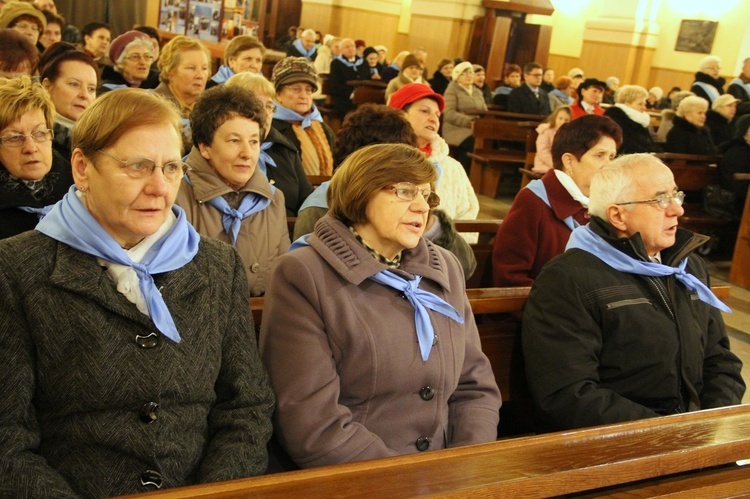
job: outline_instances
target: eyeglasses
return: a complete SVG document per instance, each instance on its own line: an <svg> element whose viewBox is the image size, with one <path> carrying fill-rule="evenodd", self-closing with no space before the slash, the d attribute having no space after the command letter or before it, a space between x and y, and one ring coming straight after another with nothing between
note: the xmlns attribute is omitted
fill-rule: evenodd
<svg viewBox="0 0 750 499"><path fill-rule="evenodd" d="M685 196L684 192L680 191L672 194L663 193L652 199L643 200L639 201L635 201L620 203L615 203L618 205L641 204L650 203L657 203L659 208L663 209L667 209L673 200L679 207L683 204Z"/></svg>
<svg viewBox="0 0 750 499"><path fill-rule="evenodd" d="M187 171L187 165L181 161L172 161L159 166L151 159L143 158L135 158L127 160L123 160L101 150L96 151L118 162L124 167L126 174L132 178L140 179L148 177L157 167L161 168L165 178L170 181L176 181L181 179Z"/></svg>
<svg viewBox="0 0 750 499"><path fill-rule="evenodd" d="M37 32L41 31L38 25L34 23L26 23L20 22L22 23L17 23L12 27L21 30L29 30Z"/></svg>
<svg viewBox="0 0 750 499"><path fill-rule="evenodd" d="M132 62L138 62L142 60L146 62L151 62L155 59L153 55L149 54L133 54L123 58L126 60Z"/></svg>
<svg viewBox="0 0 750 499"><path fill-rule="evenodd" d="M314 92L312 86L308 85L292 85L294 86L290 86L284 87L293 93L295 94L299 94L304 93L310 95Z"/></svg>
<svg viewBox="0 0 750 499"><path fill-rule="evenodd" d="M440 203L440 197L429 188L421 189L412 183L408 182L400 182L395 185L384 188L394 192L398 198L407 201L414 201L420 193L431 209L434 209L438 207Z"/></svg>
<svg viewBox="0 0 750 499"><path fill-rule="evenodd" d="M270 113L274 113L276 111L277 107L275 104L271 103L265 103L264 106L265 110Z"/></svg>
<svg viewBox="0 0 750 499"><path fill-rule="evenodd" d="M49 129L32 132L28 135L20 134L11 134L0 137L0 146L19 147L25 143L27 137L32 139L35 143L43 143L52 139L54 135L53 130Z"/></svg>

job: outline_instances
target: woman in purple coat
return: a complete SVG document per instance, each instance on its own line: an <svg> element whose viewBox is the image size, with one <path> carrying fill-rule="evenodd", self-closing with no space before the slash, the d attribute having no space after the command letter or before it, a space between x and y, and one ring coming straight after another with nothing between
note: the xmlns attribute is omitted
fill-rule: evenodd
<svg viewBox="0 0 750 499"><path fill-rule="evenodd" d="M440 202L433 190L437 172L418 149L406 145L382 144L367 146L351 154L333 176L327 195L330 212L316 223L315 230L300 247L277 259L267 289L260 346L278 401L275 413L275 435L292 460L302 468L400 455L495 440L501 399L488 359L481 350L478 333L466 294L463 273L456 256L422 238L430 210Z"/></svg>

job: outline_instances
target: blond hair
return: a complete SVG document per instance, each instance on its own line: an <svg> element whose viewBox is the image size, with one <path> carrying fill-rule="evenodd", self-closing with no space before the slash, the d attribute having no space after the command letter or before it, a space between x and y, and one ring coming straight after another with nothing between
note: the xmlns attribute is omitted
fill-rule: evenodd
<svg viewBox="0 0 750 499"><path fill-rule="evenodd" d="M169 75L176 69L180 62L183 53L196 50L202 51L206 56L207 63L210 64L211 58L210 53L204 44L198 40L182 35L175 37L162 48L158 62L158 68L160 72L160 82L169 83Z"/></svg>
<svg viewBox="0 0 750 499"><path fill-rule="evenodd" d="M33 81L28 75L9 79L0 77L0 100L3 104L0 108L0 129L4 129L30 111L39 110L43 112L47 128L53 128L55 109L52 99L40 83Z"/></svg>
<svg viewBox="0 0 750 499"><path fill-rule="evenodd" d="M251 72L242 72L231 77L226 81L225 86L235 86L243 88L256 94L275 98L276 93L273 84L262 75L250 73Z"/></svg>

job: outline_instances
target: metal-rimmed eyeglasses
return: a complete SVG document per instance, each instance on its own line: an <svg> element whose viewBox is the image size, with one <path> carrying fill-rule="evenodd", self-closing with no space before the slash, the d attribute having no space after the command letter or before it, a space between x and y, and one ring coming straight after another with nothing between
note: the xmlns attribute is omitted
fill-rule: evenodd
<svg viewBox="0 0 750 499"><path fill-rule="evenodd" d="M618 203L615 204L619 205L642 204L651 203L657 203L658 207L662 209L667 209L673 200L679 207L683 204L685 196L684 192L679 191L673 194L663 193L654 198L645 200Z"/></svg>
<svg viewBox="0 0 750 499"><path fill-rule="evenodd" d="M187 165L183 162L178 160L169 162L159 166L152 160L147 158L134 158L127 160L121 159L101 150L96 151L118 162L124 169L126 174L132 178L139 179L148 177L157 167L162 169L163 174L166 179L170 181L176 181L181 179L187 171Z"/></svg>
<svg viewBox="0 0 750 499"><path fill-rule="evenodd" d="M148 53L146 54L133 54L126 57L124 59L131 62L138 62L142 60L148 63L152 62L155 58L154 56Z"/></svg>
<svg viewBox="0 0 750 499"><path fill-rule="evenodd" d="M396 184L385 188L394 192L398 198L407 201L414 201L420 193L431 210L438 207L440 203L440 199L438 195L429 188L422 189L410 182L400 182Z"/></svg>
<svg viewBox="0 0 750 499"><path fill-rule="evenodd" d="M54 134L52 129L46 129L33 132L29 134L11 134L0 137L0 145L11 147L21 147L25 142L27 137L32 139L33 142L42 143L52 140Z"/></svg>

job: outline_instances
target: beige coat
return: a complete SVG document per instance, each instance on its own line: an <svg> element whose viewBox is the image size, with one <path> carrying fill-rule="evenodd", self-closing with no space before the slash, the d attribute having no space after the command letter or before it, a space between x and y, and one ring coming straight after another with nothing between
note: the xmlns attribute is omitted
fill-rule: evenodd
<svg viewBox="0 0 750 499"><path fill-rule="evenodd" d="M298 248L278 259L270 276L259 345L277 397L275 432L282 445L299 467L309 467L392 456L496 440L501 397L488 360L481 350L479 336L466 294L463 274L456 256L424 239L413 249L403 251L401 268L395 272L409 281L416 275L424 276L418 287L435 294L454 306L464 319L463 325L435 312L429 312L437 339L426 362L422 360L416 335L414 307L397 291L367 278L387 268L370 255L341 222L327 215L318 221L308 247Z"/></svg>
<svg viewBox="0 0 750 499"><path fill-rule="evenodd" d="M187 160L190 169L187 174L191 182L183 181L175 202L185 210L188 219L200 234L231 244L231 236L224 231L221 212L205 202L218 196L223 196L233 208L238 207L243 193L254 192L273 200L268 208L243 220L237 240L236 248L244 262L251 296L262 296L265 291L267 274L274 259L278 256L287 252L290 244L283 193L277 188L273 194L270 185L261 171L257 169L245 186L237 193L230 188L216 175L211 167L201 155L197 147L193 147Z"/></svg>
<svg viewBox="0 0 750 499"><path fill-rule="evenodd" d="M458 146L467 138L472 135L472 122L479 117L475 114L467 114L474 112L488 109L481 90L473 88L471 94L458 83L454 81L449 84L444 94L445 103L445 107L443 115L443 138L449 145Z"/></svg>

